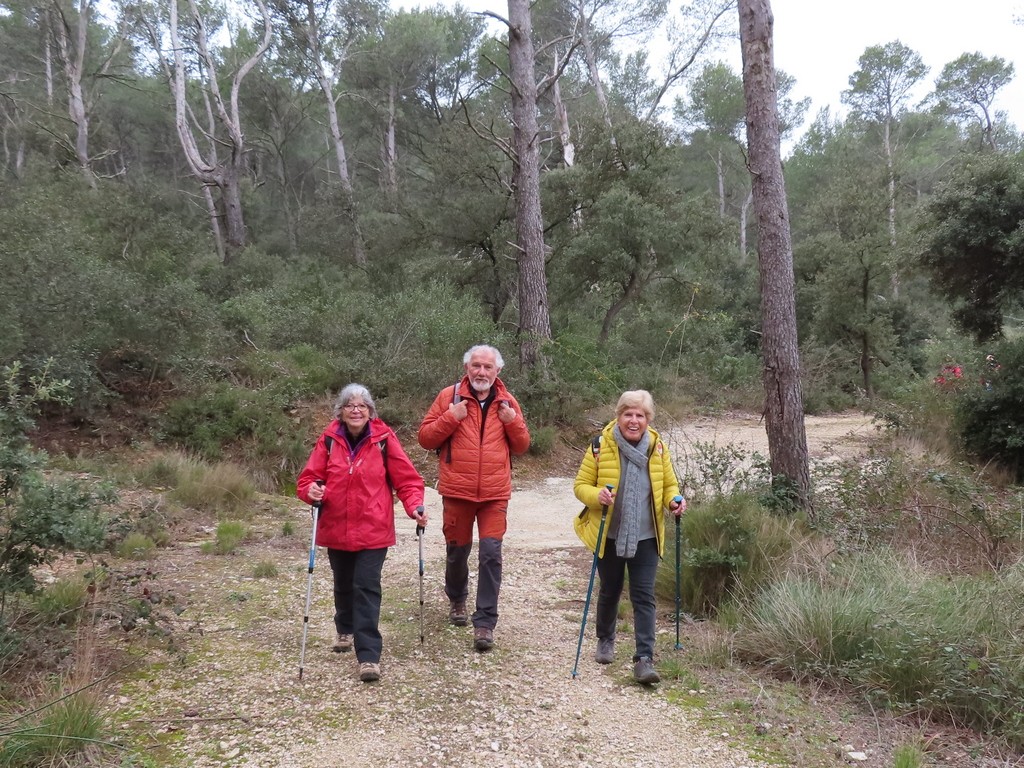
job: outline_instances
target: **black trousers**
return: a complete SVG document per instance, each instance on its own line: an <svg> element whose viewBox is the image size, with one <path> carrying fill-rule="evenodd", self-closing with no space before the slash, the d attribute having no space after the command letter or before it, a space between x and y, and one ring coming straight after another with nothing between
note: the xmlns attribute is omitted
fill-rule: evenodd
<svg viewBox="0 0 1024 768"><path fill-rule="evenodd" d="M328 548L328 555L333 574L335 611L334 622L338 634L352 634L356 656L359 662L379 662L382 649L382 639L379 628L381 601L381 572L387 553L387 548L356 551L352 552Z"/></svg>

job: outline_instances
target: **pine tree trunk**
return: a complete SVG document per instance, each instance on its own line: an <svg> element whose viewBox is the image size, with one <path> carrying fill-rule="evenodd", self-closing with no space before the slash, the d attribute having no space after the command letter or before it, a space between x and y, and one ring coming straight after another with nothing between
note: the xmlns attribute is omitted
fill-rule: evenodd
<svg viewBox="0 0 1024 768"><path fill-rule="evenodd" d="M772 47L772 17L769 0L739 0L740 28L746 105L749 164L752 180L753 204L757 221L762 323L763 381L765 392L765 419L773 481L783 480L791 486L798 506L813 515L806 434L804 422L795 305L795 291L791 236L781 159L776 83Z"/></svg>

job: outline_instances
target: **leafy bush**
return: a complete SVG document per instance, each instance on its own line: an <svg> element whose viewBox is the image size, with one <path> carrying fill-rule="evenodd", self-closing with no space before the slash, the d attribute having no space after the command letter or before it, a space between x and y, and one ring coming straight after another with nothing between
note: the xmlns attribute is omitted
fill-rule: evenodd
<svg viewBox="0 0 1024 768"><path fill-rule="evenodd" d="M1018 480L1024 479L1024 410L1019 406L1024 400L1024 339L1001 344L994 353L1000 368L988 370L983 374L989 386L983 386L980 382L962 391L956 402L957 429L962 443L968 453L984 462L992 462L1005 467L1014 473Z"/></svg>
<svg viewBox="0 0 1024 768"><path fill-rule="evenodd" d="M798 521L780 519L770 514L751 495L733 494L690 506L680 521L681 603L684 610L701 616L716 613L726 600L740 592L751 593L758 591L774 574L787 566L793 547L804 538ZM667 522L665 557L659 569L657 584L658 593L664 598L675 593L674 522Z"/></svg>
<svg viewBox="0 0 1024 768"><path fill-rule="evenodd" d="M51 381L46 372L22 382L20 366L16 364L0 370L0 479L0 531L4 531L4 545L0 553L0 614L8 593L33 591L35 587L35 567L52 559L58 552L68 550L99 551L104 543L108 521L102 507L113 502L114 494L110 488L77 480L64 480L49 484L38 471L40 457L29 447L26 433L32 424L31 414L37 403L65 397L67 383Z"/></svg>

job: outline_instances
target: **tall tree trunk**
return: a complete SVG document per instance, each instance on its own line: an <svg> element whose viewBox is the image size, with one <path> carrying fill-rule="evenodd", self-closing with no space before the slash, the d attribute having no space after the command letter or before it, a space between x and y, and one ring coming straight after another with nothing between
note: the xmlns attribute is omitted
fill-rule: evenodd
<svg viewBox="0 0 1024 768"><path fill-rule="evenodd" d="M739 262L741 265L745 264L747 259L748 239L748 226L749 212L753 199L752 191L747 193L741 206L739 222Z"/></svg>
<svg viewBox="0 0 1024 768"><path fill-rule="evenodd" d="M757 218L762 327L763 381L765 392L765 417L773 481L784 480L791 486L798 506L813 516L807 444L803 411L795 305L795 291L791 236L781 159L776 80L773 57L773 20L769 0L738 0L749 160L754 210Z"/></svg>
<svg viewBox="0 0 1024 768"><path fill-rule="evenodd" d="M88 185L93 189L97 189L97 179L92 167L89 155L89 122L82 82L84 73L88 26L91 7L89 0L80 0L77 19L73 20L65 16L60 6L55 4L58 18L54 28L58 53L62 62L67 84L68 100L67 105L69 117L75 128L75 136L73 142L73 150L80 170Z"/></svg>
<svg viewBox="0 0 1024 768"><path fill-rule="evenodd" d="M398 191L396 130L397 120L397 83L391 82L388 88L384 133L381 150L383 169L383 185L386 196L392 204L396 203Z"/></svg>
<svg viewBox="0 0 1024 768"><path fill-rule="evenodd" d="M888 180L888 222L890 241L891 255L893 259L891 279L891 288L893 299L899 299L900 275L895 261L896 257L896 179L894 155L891 137L892 118L887 118L884 125L884 148Z"/></svg>
<svg viewBox="0 0 1024 768"><path fill-rule="evenodd" d="M541 345L551 337L545 266L545 251L540 191L539 136L537 114L537 86L535 78L535 58L529 0L508 0L509 18L509 48L514 151L513 184L516 206L516 224L519 280L518 285L520 350L520 362L525 370L546 369L541 350Z"/></svg>

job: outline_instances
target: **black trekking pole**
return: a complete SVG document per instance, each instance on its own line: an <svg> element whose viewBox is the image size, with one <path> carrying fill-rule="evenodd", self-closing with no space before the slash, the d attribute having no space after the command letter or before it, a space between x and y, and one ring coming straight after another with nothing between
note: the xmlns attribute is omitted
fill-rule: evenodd
<svg viewBox="0 0 1024 768"><path fill-rule="evenodd" d="M607 516L608 509L608 505L602 505L602 514L598 532L586 598L584 606L579 638L574 666L572 672L572 678L575 679L578 673L577 670L580 657L585 630L587 616L596 574L602 538ZM604 486L610 491L614 490L612 485Z"/></svg>
<svg viewBox="0 0 1024 768"><path fill-rule="evenodd" d="M680 515L677 514L675 520L675 636L675 649L679 650L683 647L680 643L680 622L681 600L681 545L680 522ZM672 500L680 504L683 502L683 497L678 495Z"/></svg>
<svg viewBox="0 0 1024 768"><path fill-rule="evenodd" d="M299 680L301 681L303 675L305 650L307 637L312 588L316 551L316 535L319 515L321 508L321 502L317 501L311 505L312 523L312 532L308 563L308 575L306 596L299 670ZM317 480L317 485L323 486L325 481Z"/></svg>
<svg viewBox="0 0 1024 768"><path fill-rule="evenodd" d="M419 600L420 610L419 614L420 626L420 640L421 646L424 642L424 538L425 526L417 525L416 529L416 533L418 540L418 565L419 587ZM423 508L420 507L421 514Z"/></svg>

